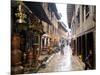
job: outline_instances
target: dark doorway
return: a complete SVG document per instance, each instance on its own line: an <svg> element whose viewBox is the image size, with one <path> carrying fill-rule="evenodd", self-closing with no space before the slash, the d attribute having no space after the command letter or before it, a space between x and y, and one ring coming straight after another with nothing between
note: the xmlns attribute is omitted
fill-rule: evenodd
<svg viewBox="0 0 100 75"><path fill-rule="evenodd" d="M91 50L93 54L92 61L92 65L94 70L95 68L95 51L94 47L95 47L94 43L93 32L91 32L87 34L87 57L89 53L89 50Z"/></svg>
<svg viewBox="0 0 100 75"><path fill-rule="evenodd" d="M85 35L83 35L82 38L82 60L84 63L86 56L86 46Z"/></svg>
<svg viewBox="0 0 100 75"><path fill-rule="evenodd" d="M93 38L93 32L91 32L87 34L87 56L89 54L89 50L92 50L93 53L94 48L93 43L94 45Z"/></svg>
<svg viewBox="0 0 100 75"><path fill-rule="evenodd" d="M79 38L79 55L81 55L82 51L81 50L81 46L82 42L81 39L81 35Z"/></svg>

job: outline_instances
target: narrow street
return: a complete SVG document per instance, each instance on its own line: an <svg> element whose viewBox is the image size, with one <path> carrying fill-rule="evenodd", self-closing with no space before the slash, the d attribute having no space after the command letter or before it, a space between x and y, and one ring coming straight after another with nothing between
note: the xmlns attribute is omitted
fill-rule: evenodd
<svg viewBox="0 0 100 75"><path fill-rule="evenodd" d="M38 2L32 1L34 2L28 1L15 1L11 0L11 39L11 73L14 74L19 74L38 73L57 72L77 71L84 70L88 70L96 69L96 63L95 59L96 55L96 49L95 45L96 43L95 39L96 29L96 8L95 6L87 5L67 4L53 3Z"/></svg>
<svg viewBox="0 0 100 75"><path fill-rule="evenodd" d="M38 72L40 73L51 72L60 72L71 71L80 70L84 70L84 64L79 60L77 56L72 56L72 51L70 47L71 46L65 46L64 49L64 54L63 56L60 52L55 54L53 58L51 60L47 65L46 68L40 68Z"/></svg>

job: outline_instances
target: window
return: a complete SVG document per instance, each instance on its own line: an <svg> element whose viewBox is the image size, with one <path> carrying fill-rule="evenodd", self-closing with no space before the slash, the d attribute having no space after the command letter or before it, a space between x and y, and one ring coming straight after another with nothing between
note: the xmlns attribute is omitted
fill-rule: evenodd
<svg viewBox="0 0 100 75"><path fill-rule="evenodd" d="M90 6L86 5L86 15L89 11L89 7Z"/></svg>
<svg viewBox="0 0 100 75"><path fill-rule="evenodd" d="M77 20L79 24L80 22L80 10L78 8L78 12L76 13L78 13L76 17L77 17Z"/></svg>
<svg viewBox="0 0 100 75"><path fill-rule="evenodd" d="M47 26L47 33L49 33L49 23Z"/></svg>
<svg viewBox="0 0 100 75"><path fill-rule="evenodd" d="M51 12L51 20L53 20L54 16L53 12Z"/></svg>
<svg viewBox="0 0 100 75"><path fill-rule="evenodd" d="M38 43L39 39L38 41L38 36L34 36L34 43Z"/></svg>
<svg viewBox="0 0 100 75"><path fill-rule="evenodd" d="M96 7L94 5L93 10L93 20L96 21Z"/></svg>
<svg viewBox="0 0 100 75"><path fill-rule="evenodd" d="M96 14L96 6L94 6L94 14Z"/></svg>
<svg viewBox="0 0 100 75"><path fill-rule="evenodd" d="M51 12L51 9L49 3L48 6L48 11Z"/></svg>
<svg viewBox="0 0 100 75"><path fill-rule="evenodd" d="M82 5L82 22L84 22L84 5Z"/></svg>
<svg viewBox="0 0 100 75"><path fill-rule="evenodd" d="M86 11L86 20L89 16L89 10L90 10L88 5L85 6L86 8L85 7Z"/></svg>

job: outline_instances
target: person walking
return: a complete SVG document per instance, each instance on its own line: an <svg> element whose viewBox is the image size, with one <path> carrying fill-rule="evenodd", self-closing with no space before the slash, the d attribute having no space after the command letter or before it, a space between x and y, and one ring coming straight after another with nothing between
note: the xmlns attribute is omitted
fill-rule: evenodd
<svg viewBox="0 0 100 75"><path fill-rule="evenodd" d="M61 54L64 55L64 49L63 51L64 45L62 42L61 47Z"/></svg>
<svg viewBox="0 0 100 75"><path fill-rule="evenodd" d="M90 50L88 55L85 60L85 70L92 69L93 69L92 63L93 61L93 55L92 50Z"/></svg>

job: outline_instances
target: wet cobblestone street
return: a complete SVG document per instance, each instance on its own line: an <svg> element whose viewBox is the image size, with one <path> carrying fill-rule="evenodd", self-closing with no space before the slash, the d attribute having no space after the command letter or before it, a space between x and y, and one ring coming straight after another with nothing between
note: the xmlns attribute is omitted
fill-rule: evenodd
<svg viewBox="0 0 100 75"><path fill-rule="evenodd" d="M73 56L72 54L72 50L71 50L70 46L65 46L64 49L64 54L63 56L60 52L55 54L53 58L51 60L47 65L46 68L40 68L38 72L40 73L47 72L62 72L71 71L80 70L84 70L84 63L83 65L82 61L79 60L77 56Z"/></svg>

